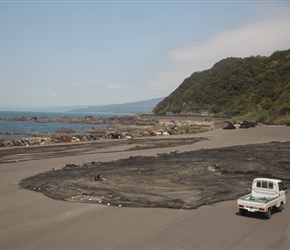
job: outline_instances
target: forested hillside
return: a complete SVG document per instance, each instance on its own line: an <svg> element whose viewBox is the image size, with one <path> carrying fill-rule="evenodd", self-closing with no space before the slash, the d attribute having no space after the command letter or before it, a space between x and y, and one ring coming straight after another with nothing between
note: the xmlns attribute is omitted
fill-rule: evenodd
<svg viewBox="0 0 290 250"><path fill-rule="evenodd" d="M254 56L243 58L229 58L222 60L214 65L211 69L193 73L190 77L186 78L178 88L157 105L153 111L155 114L162 115L171 112L175 113L195 111L199 112L203 110L212 114L222 114L230 116L241 116L250 118L260 122L273 121L280 123L290 119L290 49L283 51L276 51L270 57L260 56Z"/></svg>

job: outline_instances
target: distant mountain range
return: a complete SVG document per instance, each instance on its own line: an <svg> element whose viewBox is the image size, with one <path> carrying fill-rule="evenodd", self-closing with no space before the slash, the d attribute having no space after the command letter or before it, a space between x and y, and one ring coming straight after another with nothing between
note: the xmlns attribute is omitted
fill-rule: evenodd
<svg viewBox="0 0 290 250"><path fill-rule="evenodd" d="M37 112L64 112L64 113L68 112L73 113L73 112L78 113L139 113L143 114L148 113L152 113L152 111L158 103L162 101L164 97L162 98L158 98L146 100L135 102L120 104L101 105L95 106L84 106L86 105L78 106L71 106L49 107L38 108L32 107L0 107L0 110L5 111L14 111Z"/></svg>
<svg viewBox="0 0 290 250"><path fill-rule="evenodd" d="M67 111L67 112L84 113L143 113L141 114L148 113L152 113L152 111L158 103L162 101L165 98L154 98L156 99L152 99L141 101L128 103L120 104L103 105L99 106L92 106L80 108L75 108Z"/></svg>

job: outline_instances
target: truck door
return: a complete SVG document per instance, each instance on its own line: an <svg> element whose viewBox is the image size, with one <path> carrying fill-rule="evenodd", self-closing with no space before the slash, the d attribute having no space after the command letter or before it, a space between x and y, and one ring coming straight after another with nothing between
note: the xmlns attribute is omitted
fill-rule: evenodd
<svg viewBox="0 0 290 250"><path fill-rule="evenodd" d="M286 188L285 188L283 183L281 182L278 183L279 191L279 196L284 196L286 193Z"/></svg>

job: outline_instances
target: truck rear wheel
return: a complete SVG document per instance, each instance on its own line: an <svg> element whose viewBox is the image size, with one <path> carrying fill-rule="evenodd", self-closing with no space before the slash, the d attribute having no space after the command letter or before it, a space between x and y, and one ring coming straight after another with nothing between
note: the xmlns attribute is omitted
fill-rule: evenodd
<svg viewBox="0 0 290 250"><path fill-rule="evenodd" d="M246 214L246 210L245 209L241 209L240 207L239 211L241 214L241 215L245 216Z"/></svg>
<svg viewBox="0 0 290 250"><path fill-rule="evenodd" d="M267 212L264 213L266 214L264 214L266 218L266 219L270 219L271 217L271 213L272 215L271 210L270 208Z"/></svg>

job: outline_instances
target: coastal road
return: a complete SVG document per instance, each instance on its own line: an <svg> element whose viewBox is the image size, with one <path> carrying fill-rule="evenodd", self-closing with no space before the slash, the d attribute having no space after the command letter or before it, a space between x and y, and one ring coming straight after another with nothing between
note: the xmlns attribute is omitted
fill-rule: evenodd
<svg viewBox="0 0 290 250"><path fill-rule="evenodd" d="M172 148L162 148L138 151L123 151L123 147L103 149L92 154L10 163L0 164L0 249L7 249L290 249L290 205L287 203L283 212L273 214L270 220L264 220L257 216L244 217L239 215L236 205L236 201L223 202L209 206L203 206L194 210L182 210L151 208L134 208L114 207L103 205L85 204L52 200L41 194L18 188L18 181L24 178L54 168L61 168L68 163L80 164L84 162L97 161L107 161L139 155L155 155L159 153L168 153L178 149L179 151L196 150L203 148L212 148L255 143L263 143L273 141L290 141L290 127L272 126L265 126L248 129L228 130L219 129L200 134L190 136L198 137L202 136L211 139L189 145ZM290 201L290 195L286 196Z"/></svg>

